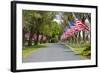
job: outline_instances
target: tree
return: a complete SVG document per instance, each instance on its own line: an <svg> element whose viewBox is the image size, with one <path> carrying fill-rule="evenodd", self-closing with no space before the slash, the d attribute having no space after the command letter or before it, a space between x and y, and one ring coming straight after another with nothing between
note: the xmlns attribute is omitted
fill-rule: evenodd
<svg viewBox="0 0 100 73"><path fill-rule="evenodd" d="M53 26L51 26L52 34L51 38L53 38L54 42L57 42L60 38L61 33L62 35L63 30L60 23L59 25L57 22L53 21L51 25Z"/></svg>
<svg viewBox="0 0 100 73"><path fill-rule="evenodd" d="M29 46L33 45L32 44L32 38L34 33L38 33L38 29L37 27L40 26L37 24L41 21L38 20L41 18L40 13L39 15L37 11L27 10L23 10L24 23L24 27L27 27L29 30L30 35L29 33L28 47ZM34 30L36 30L37 28L37 31ZM38 23L38 21L39 21L39 22Z"/></svg>
<svg viewBox="0 0 100 73"><path fill-rule="evenodd" d="M36 34L36 39L34 41L34 45L37 45L39 41L39 34L43 34L42 27L43 29L43 26L47 25L45 24L50 24L54 17L55 17L55 13L53 12L39 11L27 10L23 10L23 19L24 23L23 21L24 24L23 24L25 28L27 27L29 31L28 32L30 33L28 42L28 46L31 46L32 44L32 40L33 34Z"/></svg>

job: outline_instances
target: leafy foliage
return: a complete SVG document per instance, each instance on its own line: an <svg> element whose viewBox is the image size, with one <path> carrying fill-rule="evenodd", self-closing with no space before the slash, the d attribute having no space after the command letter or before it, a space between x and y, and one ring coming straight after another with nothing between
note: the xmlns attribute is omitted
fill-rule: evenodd
<svg viewBox="0 0 100 73"><path fill-rule="evenodd" d="M44 35L49 38L54 37L54 38L58 38L58 37L62 30L60 26L62 25L60 25L56 22L53 21L55 17L55 14L58 14L56 12L44 11L39 11L27 10L23 10L23 28L25 29L22 29L30 33L29 42L30 47L32 44L32 34L36 34L37 36L37 37L36 41L34 41L37 45L39 41L38 40L40 34Z"/></svg>

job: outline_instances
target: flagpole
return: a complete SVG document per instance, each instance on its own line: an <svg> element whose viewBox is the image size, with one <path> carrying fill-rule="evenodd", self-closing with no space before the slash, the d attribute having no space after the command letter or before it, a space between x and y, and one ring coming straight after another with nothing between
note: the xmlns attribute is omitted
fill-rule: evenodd
<svg viewBox="0 0 100 73"><path fill-rule="evenodd" d="M77 19L74 12L72 12L72 14L74 18L75 21Z"/></svg>

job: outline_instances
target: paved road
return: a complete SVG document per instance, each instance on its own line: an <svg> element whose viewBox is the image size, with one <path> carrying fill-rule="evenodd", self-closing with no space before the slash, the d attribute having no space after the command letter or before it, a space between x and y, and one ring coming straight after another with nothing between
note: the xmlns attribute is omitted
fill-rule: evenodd
<svg viewBox="0 0 100 73"><path fill-rule="evenodd" d="M73 52L68 48L66 48L63 44L57 43L51 43L53 44L48 44L48 47L39 49L38 51L33 53L29 56L27 58L23 58L22 61L25 62L41 62L54 61L61 61L74 60L83 60L85 59L79 56L80 55L75 55L74 52Z"/></svg>

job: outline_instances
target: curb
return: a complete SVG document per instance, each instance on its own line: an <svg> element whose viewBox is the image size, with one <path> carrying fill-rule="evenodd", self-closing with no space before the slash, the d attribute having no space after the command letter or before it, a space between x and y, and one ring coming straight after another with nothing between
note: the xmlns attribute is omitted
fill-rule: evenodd
<svg viewBox="0 0 100 73"><path fill-rule="evenodd" d="M68 45L64 45L70 48L75 54L80 55L80 53L76 52L77 51L73 50L75 49Z"/></svg>
<svg viewBox="0 0 100 73"><path fill-rule="evenodd" d="M72 46L66 45L64 45L70 48L75 54L76 55L80 55L82 58L87 59L87 58L83 56L78 52L75 51L74 48L70 47Z"/></svg>

